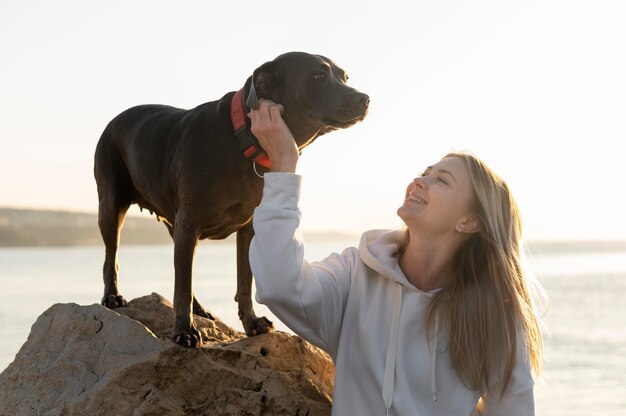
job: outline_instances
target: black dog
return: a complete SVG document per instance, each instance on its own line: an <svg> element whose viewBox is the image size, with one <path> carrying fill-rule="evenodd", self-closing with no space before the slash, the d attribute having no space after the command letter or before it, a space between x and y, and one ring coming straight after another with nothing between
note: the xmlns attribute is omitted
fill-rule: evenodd
<svg viewBox="0 0 626 416"><path fill-rule="evenodd" d="M257 98L269 99L284 106L284 118L301 150L322 134L336 129L349 127L365 118L369 102L369 97L346 85L347 74L326 57L298 52L284 54L256 69L240 91L227 93L219 100L206 103L189 110L160 105L146 105L130 108L113 119L105 129L96 148L94 170L99 199L99 226L107 250L103 270L105 288L102 304L109 308L124 306L126 302L117 289L117 251L120 232L127 209L134 203L155 213L160 221L165 223L174 241L175 284L174 307L176 316L173 331L174 342L193 348L203 341L195 326L192 313L206 317L211 316L198 302L192 292L192 265L198 239L223 239L237 231L237 295L240 318L248 336L264 333L272 328L272 323L264 317L257 318L253 309L251 295L252 275L248 261L248 248L253 235L251 217L262 196L263 180L259 175L268 170L269 161L249 132L248 108L242 97L247 97L247 106L255 107Z"/></svg>

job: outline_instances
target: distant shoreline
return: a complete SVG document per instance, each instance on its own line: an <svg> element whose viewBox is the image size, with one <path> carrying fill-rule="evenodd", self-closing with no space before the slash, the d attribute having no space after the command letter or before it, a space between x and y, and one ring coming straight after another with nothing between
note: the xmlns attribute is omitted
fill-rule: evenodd
<svg viewBox="0 0 626 416"><path fill-rule="evenodd" d="M17 247L66 247L103 245L97 223L97 214L71 211L12 208L0 208L0 248ZM171 244L172 240L165 226L157 221L155 217L140 217L128 215L121 236L121 245L148 245ZM603 252L626 251L626 240L553 241L536 240L527 242L527 246L531 253L568 253L586 251ZM305 240L313 242L328 241L353 241L358 244L359 234L329 231L303 231ZM235 233L223 240L204 240L213 243L235 243Z"/></svg>
<svg viewBox="0 0 626 416"><path fill-rule="evenodd" d="M0 208L0 247L51 247L92 246L103 245L97 221L97 214L65 211L8 208ZM172 240L165 225L158 222L155 216L147 217L139 217L130 215L126 217L120 240L123 245L142 245L171 244ZM358 242L359 236L340 232L304 232L306 239L312 241L323 241L352 240ZM236 233L223 240L204 240L218 243L235 243Z"/></svg>

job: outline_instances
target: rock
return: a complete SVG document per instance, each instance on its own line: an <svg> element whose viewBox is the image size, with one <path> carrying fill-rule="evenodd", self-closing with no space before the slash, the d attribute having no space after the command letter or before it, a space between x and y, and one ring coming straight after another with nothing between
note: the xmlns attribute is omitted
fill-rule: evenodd
<svg viewBox="0 0 626 416"><path fill-rule="evenodd" d="M90 415L330 415L334 368L327 354L296 336L278 332L248 338L220 321L195 317L198 328L206 341L199 349L185 349L169 340L173 318L172 305L157 293L130 301L128 307L110 310L98 305L55 304L39 317L15 359L0 376L0 415L43 415L47 416Z"/></svg>

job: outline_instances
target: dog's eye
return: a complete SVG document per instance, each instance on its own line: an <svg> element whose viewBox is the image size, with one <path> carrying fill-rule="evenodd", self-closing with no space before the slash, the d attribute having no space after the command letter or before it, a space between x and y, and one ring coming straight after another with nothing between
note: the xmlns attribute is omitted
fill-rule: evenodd
<svg viewBox="0 0 626 416"><path fill-rule="evenodd" d="M312 77L317 81L323 81L325 78L325 74L323 73L319 73L317 74L316 74Z"/></svg>

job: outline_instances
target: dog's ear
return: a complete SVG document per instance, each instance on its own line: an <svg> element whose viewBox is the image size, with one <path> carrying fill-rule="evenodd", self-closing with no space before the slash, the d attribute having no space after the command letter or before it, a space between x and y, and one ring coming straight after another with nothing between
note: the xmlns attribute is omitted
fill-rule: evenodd
<svg viewBox="0 0 626 416"><path fill-rule="evenodd" d="M246 106L251 109L256 110L257 110L259 106L259 102L258 97L256 93L256 90L255 85L253 80L251 80L250 87L246 100Z"/></svg>
<svg viewBox="0 0 626 416"><path fill-rule="evenodd" d="M277 85L278 77L276 73L275 65L273 61L268 61L253 72L251 89L249 93L249 98L252 93L256 94L257 100L263 98L273 100L274 98L271 93L272 89Z"/></svg>

